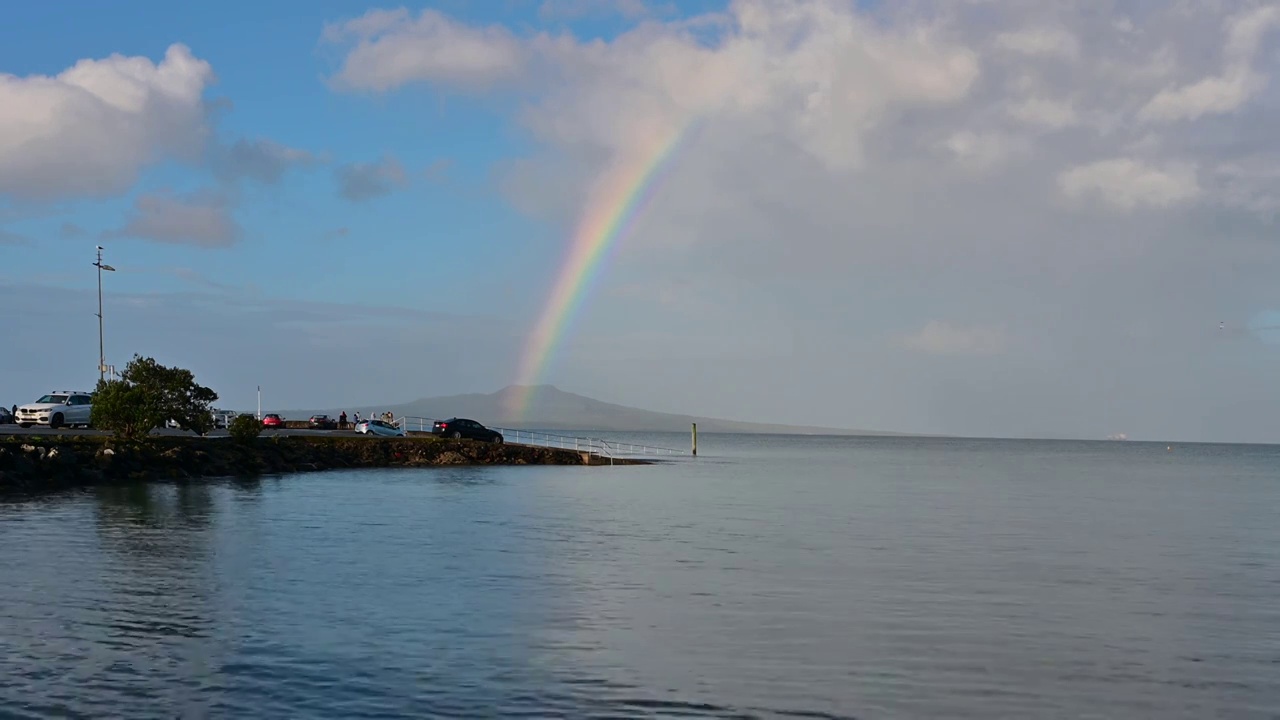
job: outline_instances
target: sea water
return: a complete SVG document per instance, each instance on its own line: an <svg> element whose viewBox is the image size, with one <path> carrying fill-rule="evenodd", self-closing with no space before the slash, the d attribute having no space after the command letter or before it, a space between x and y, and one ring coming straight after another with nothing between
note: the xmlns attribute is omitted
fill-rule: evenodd
<svg viewBox="0 0 1280 720"><path fill-rule="evenodd" d="M492 467L330 472L183 484L147 483L0 502L0 717L465 717L1262 718L1280 714L1280 447L933 439L701 436L699 457L632 467ZM679 447L687 436L636 439Z"/></svg>

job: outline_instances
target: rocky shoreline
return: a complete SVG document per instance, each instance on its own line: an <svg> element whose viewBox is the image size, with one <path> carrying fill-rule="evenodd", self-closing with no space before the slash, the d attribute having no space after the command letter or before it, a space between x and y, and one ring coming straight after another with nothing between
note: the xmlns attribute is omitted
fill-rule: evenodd
<svg viewBox="0 0 1280 720"><path fill-rule="evenodd" d="M227 438L153 437L141 443L121 443L109 438L89 437L0 436L0 492L42 492L102 484L156 480L182 480L225 477L241 477L347 468L425 467L459 465L586 465L609 464L609 460L570 450L423 437L384 439L337 437L261 437L248 444ZM644 464L637 460L615 460L614 464Z"/></svg>

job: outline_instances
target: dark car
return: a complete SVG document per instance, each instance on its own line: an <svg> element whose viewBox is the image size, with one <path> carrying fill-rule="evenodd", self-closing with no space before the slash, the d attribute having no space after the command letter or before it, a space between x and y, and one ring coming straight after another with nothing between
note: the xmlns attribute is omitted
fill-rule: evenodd
<svg viewBox="0 0 1280 720"><path fill-rule="evenodd" d="M12 424L16 422L8 407L0 407L0 424Z"/></svg>
<svg viewBox="0 0 1280 720"><path fill-rule="evenodd" d="M308 426L311 429L332 430L337 429L337 421L327 415L320 414L309 417Z"/></svg>
<svg viewBox="0 0 1280 720"><path fill-rule="evenodd" d="M475 421L463 418L452 418L442 421L436 421L432 427L432 433L439 436L460 439L469 439L490 442L501 444L504 440L502 434L486 427Z"/></svg>

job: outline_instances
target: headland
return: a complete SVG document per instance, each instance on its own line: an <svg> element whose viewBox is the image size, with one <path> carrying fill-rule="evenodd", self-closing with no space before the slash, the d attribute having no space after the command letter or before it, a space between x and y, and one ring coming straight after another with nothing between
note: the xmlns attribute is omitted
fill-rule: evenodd
<svg viewBox="0 0 1280 720"><path fill-rule="evenodd" d="M639 460L610 459L571 450L510 444L495 444L421 436L385 438L306 436L259 437L248 443L226 438L152 436L141 442L125 443L106 437L80 436L0 436L0 493L32 493L124 482L254 476L350 468L424 467L467 465L565 465L646 464Z"/></svg>

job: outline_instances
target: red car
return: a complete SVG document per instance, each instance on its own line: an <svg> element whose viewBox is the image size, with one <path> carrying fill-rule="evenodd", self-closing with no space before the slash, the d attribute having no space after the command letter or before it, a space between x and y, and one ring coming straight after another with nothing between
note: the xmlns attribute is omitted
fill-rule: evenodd
<svg viewBox="0 0 1280 720"><path fill-rule="evenodd" d="M266 414L262 419L262 424L264 428L274 428L279 429L284 428L284 420L277 414Z"/></svg>

